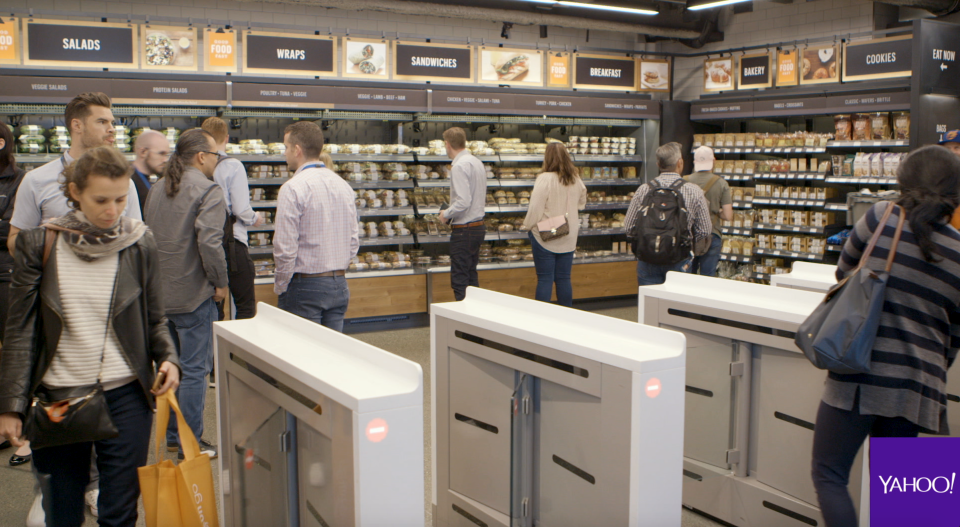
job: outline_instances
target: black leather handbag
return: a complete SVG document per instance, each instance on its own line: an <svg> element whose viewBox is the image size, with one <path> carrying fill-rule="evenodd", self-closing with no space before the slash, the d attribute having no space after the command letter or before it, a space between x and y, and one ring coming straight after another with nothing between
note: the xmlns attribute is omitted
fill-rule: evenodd
<svg viewBox="0 0 960 527"><path fill-rule="evenodd" d="M31 448L36 449L77 443L98 441L117 437L119 433L111 418L109 409L101 383L105 347L109 333L109 322L112 316L113 295L111 295L104 337L104 343L100 361L100 370L95 384L83 386L52 389L41 386L35 392L27 412L24 427L24 435L31 443ZM56 238L56 232L47 228L46 235L43 262L44 268ZM116 289L115 279L114 294Z"/></svg>

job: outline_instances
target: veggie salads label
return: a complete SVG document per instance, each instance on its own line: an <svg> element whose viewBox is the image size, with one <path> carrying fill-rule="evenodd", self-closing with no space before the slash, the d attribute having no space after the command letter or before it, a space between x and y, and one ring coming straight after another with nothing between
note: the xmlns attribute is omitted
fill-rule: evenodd
<svg viewBox="0 0 960 527"><path fill-rule="evenodd" d="M212 71L237 72L237 45L236 32L233 30L227 30L207 28L204 32L205 58L205 70Z"/></svg>

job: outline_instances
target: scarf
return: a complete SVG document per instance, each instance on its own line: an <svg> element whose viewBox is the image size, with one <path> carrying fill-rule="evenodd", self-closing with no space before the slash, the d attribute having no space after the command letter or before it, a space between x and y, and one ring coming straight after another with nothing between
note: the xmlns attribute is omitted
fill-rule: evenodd
<svg viewBox="0 0 960 527"><path fill-rule="evenodd" d="M146 223L125 216L121 217L115 226L109 229L102 229L93 224L78 210L73 210L66 215L49 221L42 226L59 232L76 256L84 261L91 262L99 258L114 255L139 241L147 231Z"/></svg>

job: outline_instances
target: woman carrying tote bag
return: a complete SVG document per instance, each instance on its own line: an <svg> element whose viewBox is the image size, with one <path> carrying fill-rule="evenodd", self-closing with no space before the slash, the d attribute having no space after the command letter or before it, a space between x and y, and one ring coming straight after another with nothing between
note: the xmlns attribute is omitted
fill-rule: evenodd
<svg viewBox="0 0 960 527"><path fill-rule="evenodd" d="M838 281L856 268L875 230L883 229L864 266L875 271L884 270L901 214L907 214L888 278L877 334L872 349L868 373L844 374L829 372L816 421L813 450L812 475L822 513L827 527L856 527L857 517L847 488L851 466L866 437L915 437L921 432L946 432L946 372L956 357L960 336L960 233L948 223L952 213L960 203L960 159L942 146L929 146L916 150L902 162L897 173L902 196L882 227L878 224L891 203L878 202L859 220L843 248L837 272Z"/></svg>
<svg viewBox="0 0 960 527"><path fill-rule="evenodd" d="M543 171L536 179L524 225L529 230L538 282L535 300L550 302L554 283L559 304L568 307L572 306L573 296L571 277L574 251L576 247L579 224L578 211L584 208L586 201L586 189L570 156L562 143L555 142L548 145L544 156Z"/></svg>
<svg viewBox="0 0 960 527"><path fill-rule="evenodd" d="M94 148L64 170L63 190L73 211L38 228L22 231L17 238L8 317L0 369L0 434L18 445L24 436L32 442L35 469L50 479L50 491L42 493L47 524L52 527L78 527L84 523L84 490L89 478L91 449L95 447L100 475L99 525L136 526L139 491L137 468L146 464L155 397L179 385L179 363L164 313L157 246L145 223L123 216L133 167L113 146ZM152 390L158 368L161 382Z"/></svg>

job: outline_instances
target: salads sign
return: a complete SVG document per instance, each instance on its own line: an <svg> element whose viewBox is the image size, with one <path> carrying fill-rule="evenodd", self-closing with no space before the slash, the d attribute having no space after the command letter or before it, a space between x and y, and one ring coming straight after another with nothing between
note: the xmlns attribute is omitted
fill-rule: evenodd
<svg viewBox="0 0 960 527"><path fill-rule="evenodd" d="M138 26L131 24L104 23L46 20L42 21L26 20L24 24L25 42L25 65L58 66L87 66L101 68L136 68L138 64L138 56L134 52Z"/></svg>

